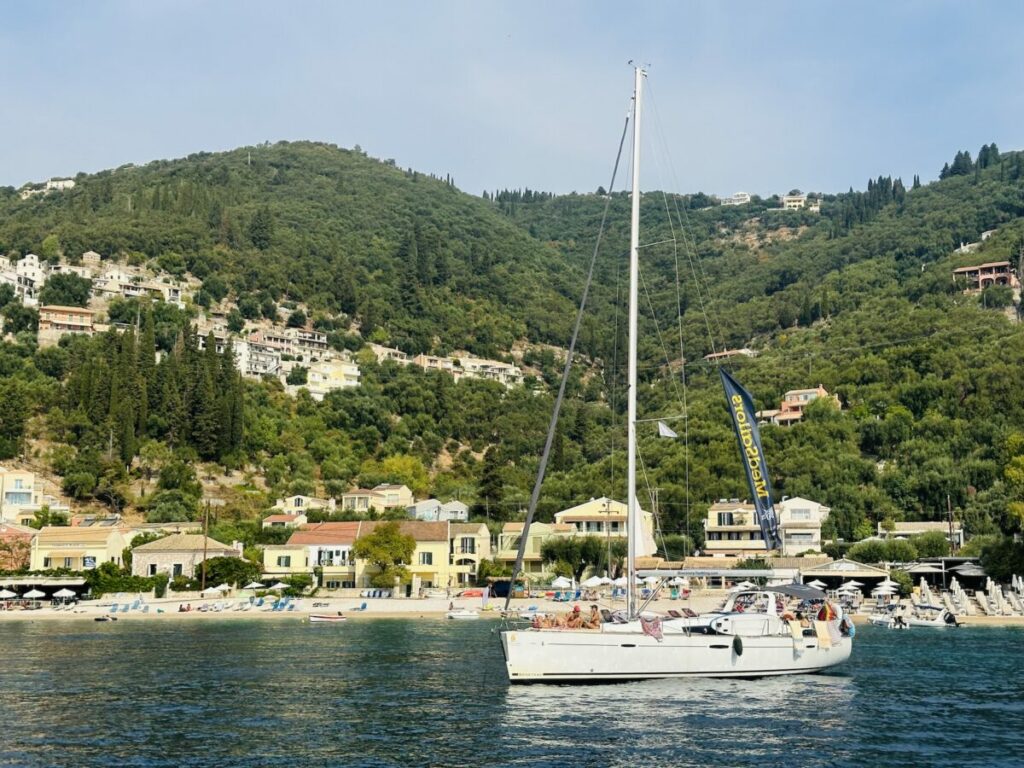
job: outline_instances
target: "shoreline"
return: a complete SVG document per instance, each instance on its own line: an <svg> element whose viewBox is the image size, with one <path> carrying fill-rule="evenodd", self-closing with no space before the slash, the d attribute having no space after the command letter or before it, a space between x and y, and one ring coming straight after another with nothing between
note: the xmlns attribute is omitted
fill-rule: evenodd
<svg viewBox="0 0 1024 768"><path fill-rule="evenodd" d="M233 599L167 600L146 600L150 612L144 613L138 610L115 614L118 621L228 620L307 620L312 615L336 615L339 611L349 620L409 618L414 619L444 619L451 603L455 608L478 610L480 619L499 619L505 600L491 599L484 609L480 598L411 598L402 599L302 598L293 611L277 612L265 609L235 610L234 606L247 598L237 597ZM109 610L114 599L105 599L77 605L73 610L56 610L48 606L38 610L0 610L0 624L32 621L92 621L101 616L115 616ZM719 607L727 593L715 591L705 591L686 600L658 600L647 606L648 610L665 614L670 609L689 608L699 613L712 611ZM584 608L592 602L615 611L624 607L622 601L610 602L606 600L559 603L543 599L516 598L511 601L511 610L524 611L534 606L539 612L564 613L577 604ZM964 626L1024 627L1024 616L969 616L957 616ZM219 602L233 606L220 611L199 611L201 605L211 606ZM868 614L857 613L850 616L856 625L868 624ZM178 606L188 604L194 606L192 611L179 613ZM364 602L367 610L356 610ZM313 602L326 604L314 607Z"/></svg>

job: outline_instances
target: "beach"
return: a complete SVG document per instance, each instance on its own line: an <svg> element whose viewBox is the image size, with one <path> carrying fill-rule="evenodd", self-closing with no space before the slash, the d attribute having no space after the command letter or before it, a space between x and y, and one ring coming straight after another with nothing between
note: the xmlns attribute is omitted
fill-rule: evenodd
<svg viewBox="0 0 1024 768"><path fill-rule="evenodd" d="M158 621L255 620L288 621L307 619L311 615L336 615L340 612L349 620L384 618L443 618L451 606L479 611L481 618L501 618L505 599L491 598L485 606L482 598L405 598L391 599L351 597L309 597L292 600L293 610L275 611L265 607L237 610L238 604L248 601L248 594L233 597L194 599L183 598L157 599L142 597L143 605L150 606L146 613L139 609L116 613L118 621ZM111 605L132 603L141 596L133 594L82 602L69 609L55 609L48 605L36 610L0 610L0 623L28 621L91 621L100 616L112 615ZM644 609L663 614L684 608L700 613L714 611L722 605L729 593L722 590L695 591L687 600L656 599ZM622 610L625 606L622 600L556 602L545 597L512 599L510 611L524 612L534 608L540 612L566 613L579 604L583 609L594 601L601 609ZM1024 616L991 616L964 615L956 617L962 624L972 626L1024 626ZM868 613L855 613L850 616L856 624L868 623ZM178 607L191 605L192 611L180 611ZM214 611L218 604L225 607Z"/></svg>

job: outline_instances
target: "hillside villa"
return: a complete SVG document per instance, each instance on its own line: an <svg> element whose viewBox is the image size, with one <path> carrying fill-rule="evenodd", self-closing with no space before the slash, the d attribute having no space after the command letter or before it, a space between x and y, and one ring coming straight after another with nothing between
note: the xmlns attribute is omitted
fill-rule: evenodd
<svg viewBox="0 0 1024 768"><path fill-rule="evenodd" d="M769 409L756 412L755 416L760 423L769 423L782 426L787 426L802 419L806 406L820 398L829 398L836 404L837 408L841 408L841 403L838 397L831 394L820 384L817 388L790 390L785 393L779 409Z"/></svg>
<svg viewBox="0 0 1024 768"><path fill-rule="evenodd" d="M13 522L22 525L29 525L35 521L36 514L45 506L53 513L69 515L70 507L58 499L43 492L43 482L36 477L34 471L14 470L0 467L0 522Z"/></svg>
<svg viewBox="0 0 1024 768"><path fill-rule="evenodd" d="M892 531L886 530L883 523L878 523L877 530L877 537L884 540L891 539L908 539L913 536L934 531L940 531L951 544L955 551L964 546L965 538L963 528L959 521L948 522L944 521L899 521L894 523Z"/></svg>

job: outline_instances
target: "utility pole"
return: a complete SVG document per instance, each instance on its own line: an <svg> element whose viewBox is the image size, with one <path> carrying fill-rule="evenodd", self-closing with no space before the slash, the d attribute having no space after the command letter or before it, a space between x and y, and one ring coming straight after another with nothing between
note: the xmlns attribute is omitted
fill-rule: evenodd
<svg viewBox="0 0 1024 768"><path fill-rule="evenodd" d="M954 535L954 525L950 494L947 493L947 516L951 549L952 553L955 555L959 548Z"/></svg>
<svg viewBox="0 0 1024 768"><path fill-rule="evenodd" d="M209 513L210 506L208 501L204 507L203 546L203 557L201 569L201 590L205 591L206 587L207 565L207 549L208 535Z"/></svg>

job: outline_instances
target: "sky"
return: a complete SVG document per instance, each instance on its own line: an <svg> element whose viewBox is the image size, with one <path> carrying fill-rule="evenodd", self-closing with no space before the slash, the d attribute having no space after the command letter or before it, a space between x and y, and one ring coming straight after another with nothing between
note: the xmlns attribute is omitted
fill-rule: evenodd
<svg viewBox="0 0 1024 768"><path fill-rule="evenodd" d="M448 175L466 192L524 187L561 193L607 186L632 87L631 59L648 65L649 100L645 102L642 188L727 195L740 190L765 195L797 189L826 193L865 188L868 176L933 179L957 151L995 141L1002 150L1024 148L1024 68L1018 48L1024 29L1024 3L928 0L676 2L541 1L295 2L160 0L69 2L0 3L0 186L271 141L309 139L353 147L429 174Z"/></svg>

